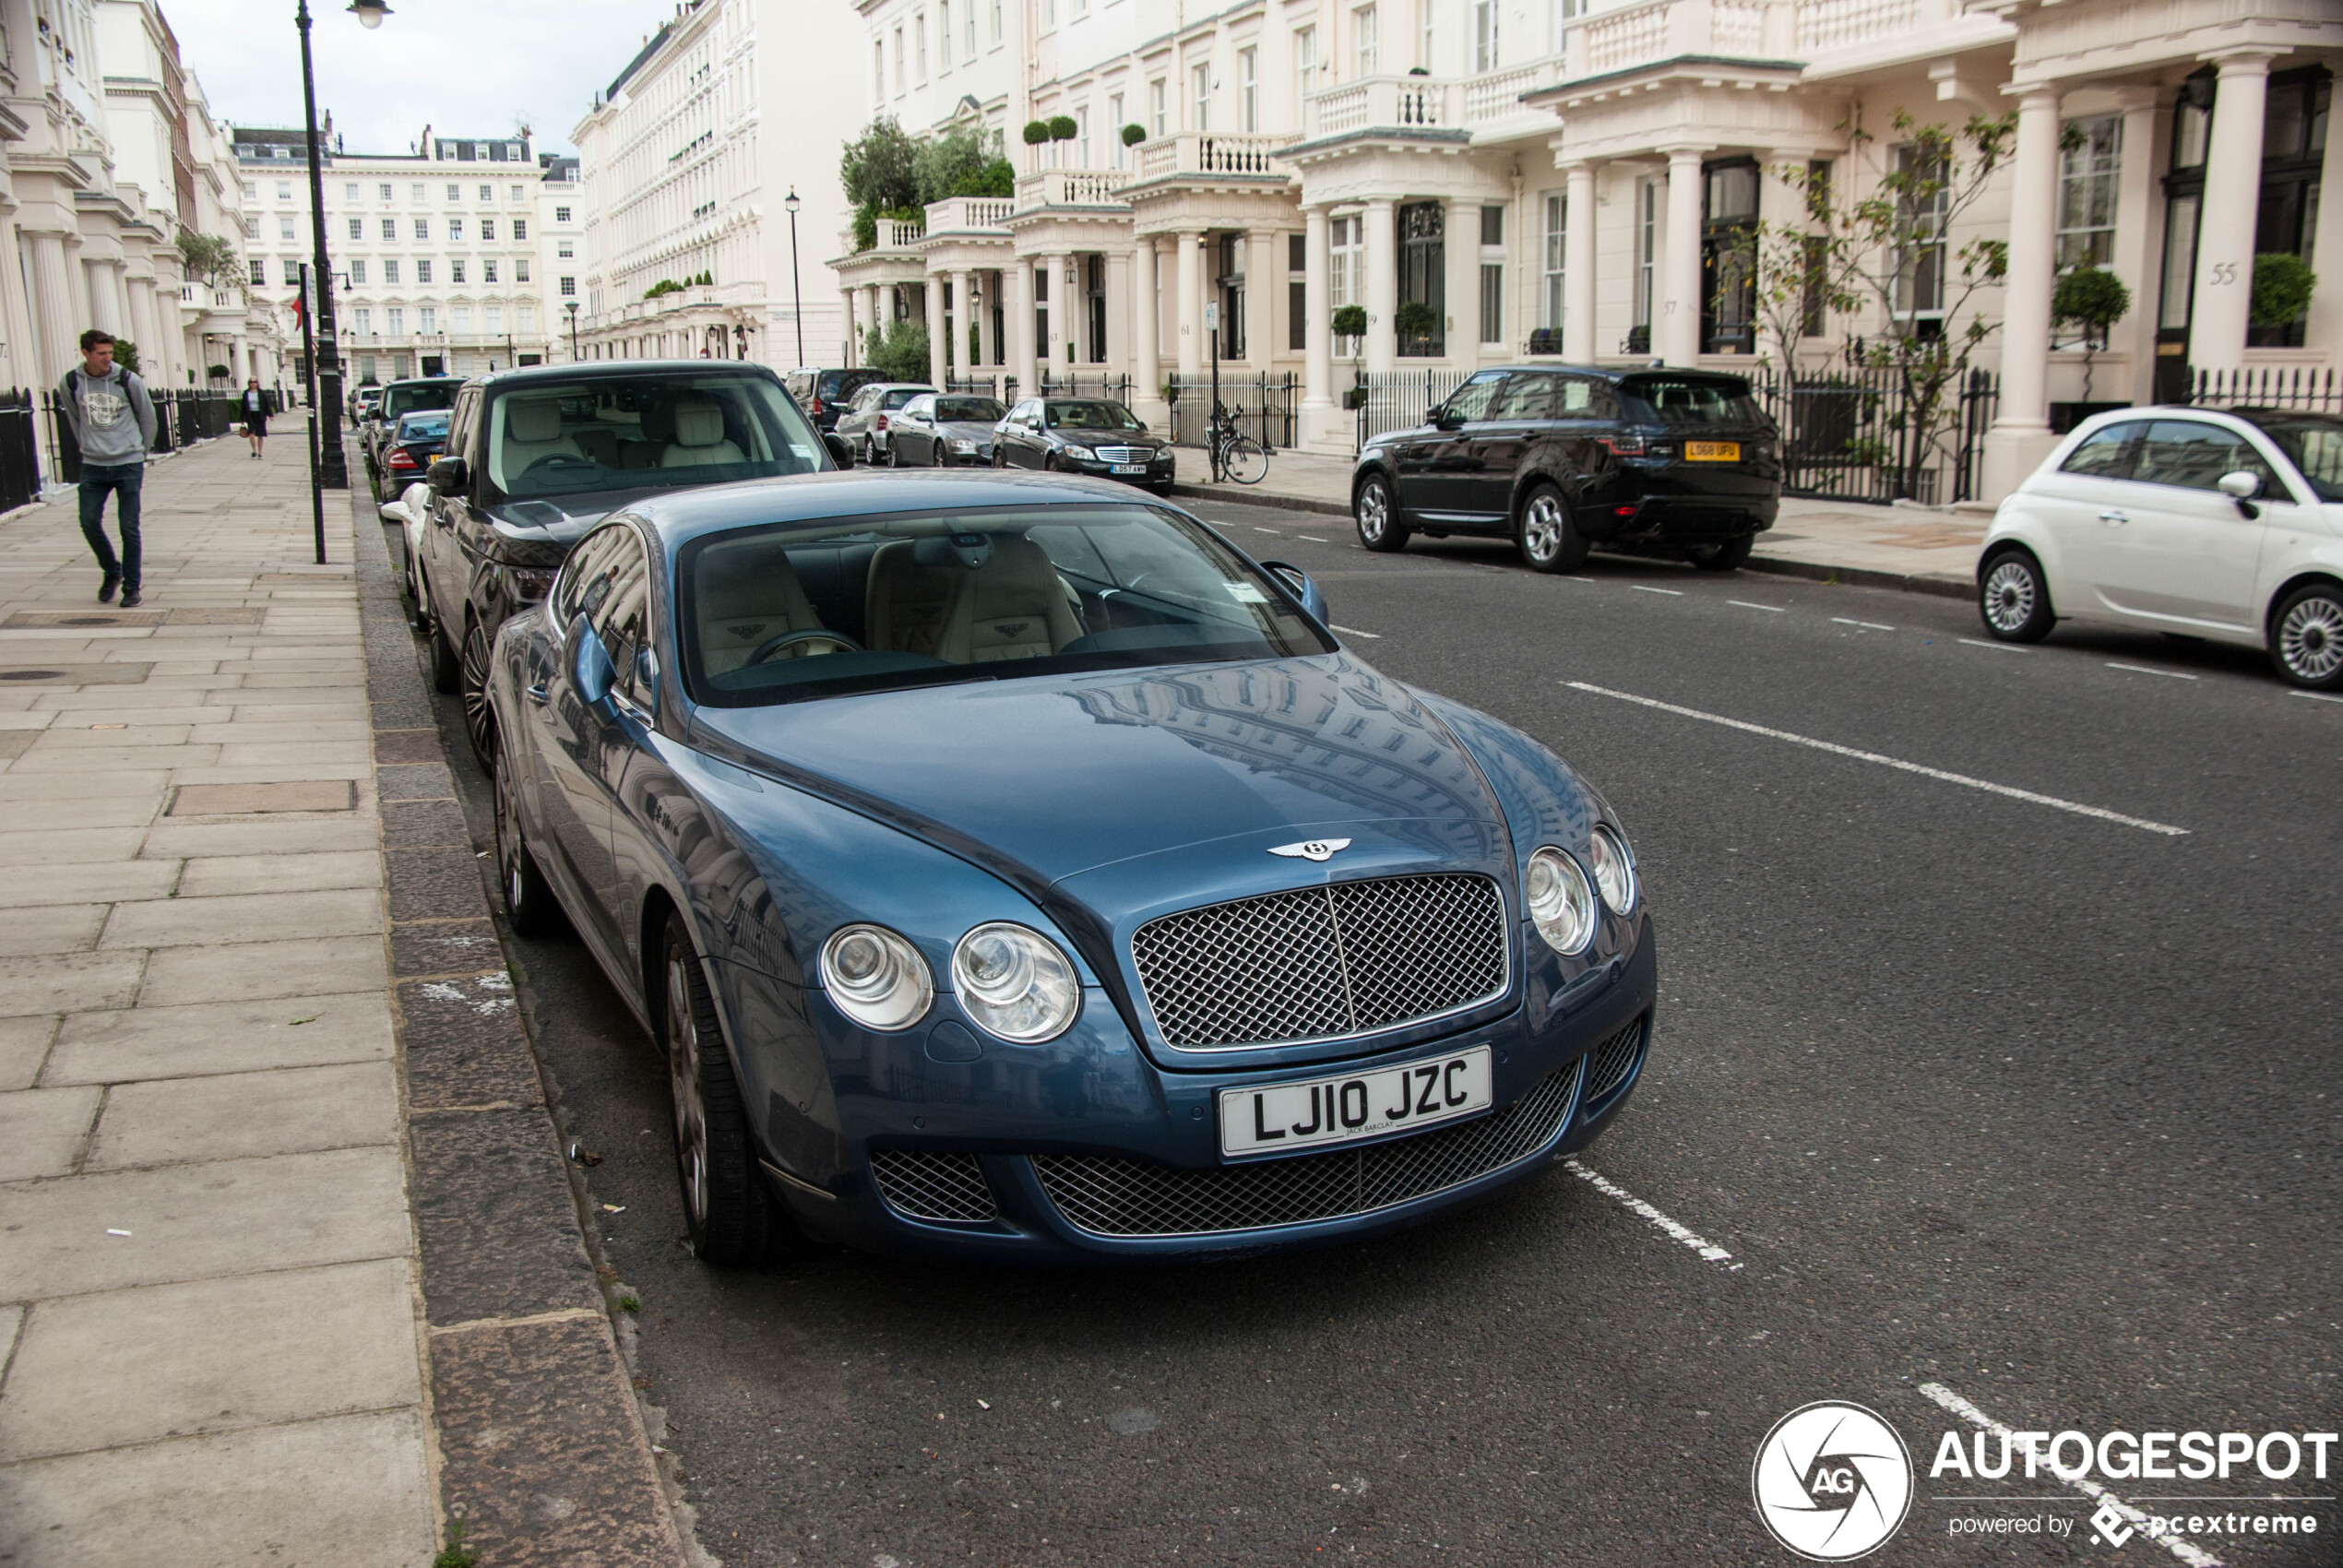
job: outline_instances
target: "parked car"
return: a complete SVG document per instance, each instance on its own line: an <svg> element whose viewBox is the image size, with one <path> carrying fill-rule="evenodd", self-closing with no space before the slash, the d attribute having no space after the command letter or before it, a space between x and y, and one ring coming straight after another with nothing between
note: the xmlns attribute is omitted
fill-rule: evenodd
<svg viewBox="0 0 2343 1568"><path fill-rule="evenodd" d="M823 433L832 432L838 417L862 386L888 379L883 371L869 367L850 368L803 368L790 372L785 382L791 396Z"/></svg>
<svg viewBox="0 0 2343 1568"><path fill-rule="evenodd" d="M2276 409L2159 408L2102 413L2081 423L1999 507L1980 554L1980 610L1990 635L2007 642L2037 642L2062 618L2179 634L2264 649L2283 679L2313 690L2343 687L2343 417Z"/></svg>
<svg viewBox="0 0 2343 1568"><path fill-rule="evenodd" d="M428 377L388 383L382 390L382 398L369 420L360 426L359 434L369 477L380 483L384 461L382 449L389 433L402 415L418 410L451 409L463 380L458 377Z"/></svg>
<svg viewBox="0 0 2343 1568"><path fill-rule="evenodd" d="M1520 367L1481 370L1428 415L1424 425L1375 435L1360 453L1352 481L1353 516L1360 540L1370 551L1400 551L1413 532L1511 537L1528 564L1539 571L1576 571L1595 544L1673 551L1705 570L1728 571L1739 566L1777 516L1780 491L1779 435L1742 377L1690 371Z"/></svg>
<svg viewBox="0 0 2343 1568"><path fill-rule="evenodd" d="M382 398L384 388L377 384L358 387L351 397L351 418L353 424L362 426L373 416Z"/></svg>
<svg viewBox="0 0 2343 1568"><path fill-rule="evenodd" d="M1645 1061L1656 996L1656 950L1625 838L1600 795L1529 735L1377 672L1335 639L1319 591L1294 568L1253 561L1196 519L1096 481L957 472L824 476L646 497L624 505L577 545L545 601L507 624L487 686L499 882L516 931L570 922L667 1059L682 1203L692 1246L710 1264L755 1262L792 1232L903 1253L983 1260L1228 1254L1358 1240L1452 1214L1554 1167L1615 1123Z"/></svg>
<svg viewBox="0 0 2343 1568"><path fill-rule="evenodd" d="M1018 467L1104 476L1147 485L1167 494L1175 478L1176 464L1170 444L1150 435L1146 425L1118 401L1100 398L1045 397L1020 400L996 426L993 460L996 467Z"/></svg>
<svg viewBox="0 0 2343 1568"><path fill-rule="evenodd" d="M890 417L886 451L889 466L990 466L995 428L1007 410L998 399L987 396L934 393L914 397Z"/></svg>
<svg viewBox="0 0 2343 1568"><path fill-rule="evenodd" d="M434 681L441 692L462 692L469 736L483 760L489 754L484 690L490 650L505 620L539 600L571 546L609 512L655 493L745 479L815 472L833 466L833 454L768 368L742 361L585 362L510 370L468 382L458 398L445 454L426 469L431 516L417 566Z"/></svg>
<svg viewBox="0 0 2343 1568"><path fill-rule="evenodd" d="M402 415L387 433L379 448L381 475L377 487L378 493L397 494L422 477L432 460L440 455L446 444L451 415L448 410L424 410Z"/></svg>
<svg viewBox="0 0 2343 1568"><path fill-rule="evenodd" d="M423 595L420 584L420 564L424 530L430 521L431 493L428 485L419 480L409 484L395 501L378 504L379 517L400 527L402 546L402 588L409 600L415 602L421 614Z"/></svg>
<svg viewBox="0 0 2343 1568"><path fill-rule="evenodd" d="M862 386L836 422L833 433L841 437L864 464L875 465L883 459L891 416L917 396L934 393L937 389L925 384L874 382Z"/></svg>

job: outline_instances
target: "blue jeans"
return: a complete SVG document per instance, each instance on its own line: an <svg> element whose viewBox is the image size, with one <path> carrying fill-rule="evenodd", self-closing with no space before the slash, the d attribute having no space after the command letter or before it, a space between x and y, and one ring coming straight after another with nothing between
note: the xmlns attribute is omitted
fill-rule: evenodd
<svg viewBox="0 0 2343 1568"><path fill-rule="evenodd" d="M84 464L78 486L80 527L104 574L119 574L125 591L137 591L141 582L140 500L144 469L143 461L115 465ZM123 543L119 562L101 524L105 499L111 490L116 496L116 521Z"/></svg>

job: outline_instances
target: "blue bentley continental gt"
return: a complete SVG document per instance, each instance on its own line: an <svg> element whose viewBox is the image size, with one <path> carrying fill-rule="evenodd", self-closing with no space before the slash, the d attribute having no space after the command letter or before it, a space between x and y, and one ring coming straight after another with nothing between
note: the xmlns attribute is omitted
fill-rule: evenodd
<svg viewBox="0 0 2343 1568"><path fill-rule="evenodd" d="M1100 481L954 471L901 475L826 474L709 487L635 501L577 543L541 604L505 624L490 672L497 851L511 922L525 934L548 929L559 906L668 1056L684 1206L701 1257L753 1263L797 1233L897 1253L982 1259L1165 1256L1348 1240L1447 1215L1549 1168L1615 1121L1645 1062L1656 998L1656 950L1626 837L1599 795L1538 742L1484 715L1381 675L1337 640L1316 587L1290 566L1255 563L1189 515Z"/></svg>

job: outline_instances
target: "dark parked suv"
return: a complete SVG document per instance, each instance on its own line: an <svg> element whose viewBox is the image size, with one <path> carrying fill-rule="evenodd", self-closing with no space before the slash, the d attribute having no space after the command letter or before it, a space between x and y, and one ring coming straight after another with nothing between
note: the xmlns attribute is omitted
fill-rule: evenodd
<svg viewBox="0 0 2343 1568"><path fill-rule="evenodd" d="M790 394L823 434L834 430L838 415L851 403L857 391L865 385L892 379L880 370L867 366L850 369L807 367L789 372L785 379Z"/></svg>
<svg viewBox="0 0 2343 1568"><path fill-rule="evenodd" d="M654 493L734 481L815 472L837 468L831 439L818 435L772 370L750 362L711 360L677 362L589 362L505 371L462 384L441 457L426 471L431 496L419 562L421 612L427 624L433 678L442 692L462 691L469 734L483 763L491 756L484 684L493 642L505 621L542 598L571 546L608 514Z"/></svg>
<svg viewBox="0 0 2343 1568"><path fill-rule="evenodd" d="M1520 367L1479 371L1429 415L1427 425L1374 436L1361 453L1352 485L1354 520L1362 544L1374 551L1399 551L1413 532L1512 537L1528 564L1540 571L1576 571L1595 544L1676 550L1703 569L1730 571L1749 558L1755 534L1773 526L1780 497L1779 436L1741 377L1693 371Z"/></svg>

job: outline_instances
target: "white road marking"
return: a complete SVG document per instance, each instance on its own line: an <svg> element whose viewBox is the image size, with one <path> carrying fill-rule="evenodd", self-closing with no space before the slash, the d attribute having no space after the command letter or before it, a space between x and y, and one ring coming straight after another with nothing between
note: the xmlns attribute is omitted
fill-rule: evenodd
<svg viewBox="0 0 2343 1568"><path fill-rule="evenodd" d="M2334 703L2343 703L2343 696L2298 690L2290 693L2291 696Z"/></svg>
<svg viewBox="0 0 2343 1568"><path fill-rule="evenodd" d="M1680 597L1683 596L1682 590L1676 590L1645 585L1630 585L1635 590Z"/></svg>
<svg viewBox="0 0 2343 1568"><path fill-rule="evenodd" d="M2191 830L1966 776L1775 729L1576 681L1560 683L1567 687L1789 742L2078 814L2173 837L2186 836Z"/></svg>
<svg viewBox="0 0 2343 1568"><path fill-rule="evenodd" d="M1330 624L1330 628L1342 635L1368 638L1372 640L1381 640L1382 635Z"/></svg>
<svg viewBox="0 0 2343 1568"><path fill-rule="evenodd" d="M1281 536L1281 530L1262 527L1255 525L1254 530L1261 533Z"/></svg>
<svg viewBox="0 0 2343 1568"><path fill-rule="evenodd" d="M1574 1158L1564 1161L1566 1169L1631 1211L1648 1221L1675 1241L1697 1252L1704 1261L1729 1264L1730 1271L1744 1267L1727 1250L1708 1241Z"/></svg>
<svg viewBox="0 0 2343 1568"><path fill-rule="evenodd" d="M2116 1513L2147 1541L2160 1547L2194 1568L2223 1568L2219 1560L2180 1535L2148 1533L2148 1515L2087 1477L2070 1478L2058 1477L2066 1485ZM1933 1382L1921 1384L1918 1392L1952 1415L2007 1442L2015 1436L2014 1431L1945 1385Z"/></svg>
<svg viewBox="0 0 2343 1568"><path fill-rule="evenodd" d="M1832 617L1834 624L1847 624L1863 629L1885 631L1893 631L1897 629L1893 626L1879 624L1866 623L1846 617Z"/></svg>
<svg viewBox="0 0 2343 1568"><path fill-rule="evenodd" d="M1786 609L1750 601L1728 600L1730 605L1777 613L1787 613Z"/></svg>
<svg viewBox="0 0 2343 1568"><path fill-rule="evenodd" d="M1309 541L1325 543L1329 540L1315 536L1297 535L1296 538Z"/></svg>
<svg viewBox="0 0 2343 1568"><path fill-rule="evenodd" d="M1997 651L2029 653L2035 650L2029 647L2016 645L1963 637L1956 640L1964 645Z"/></svg>
<svg viewBox="0 0 2343 1568"><path fill-rule="evenodd" d="M2194 681L2199 679L2198 675L2111 661L2108 661L2106 667L2121 671Z"/></svg>

